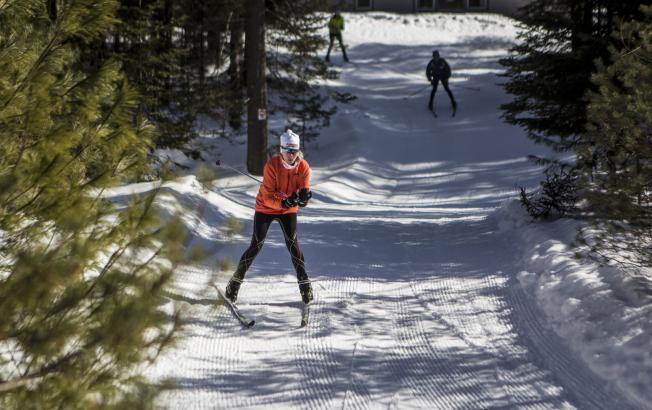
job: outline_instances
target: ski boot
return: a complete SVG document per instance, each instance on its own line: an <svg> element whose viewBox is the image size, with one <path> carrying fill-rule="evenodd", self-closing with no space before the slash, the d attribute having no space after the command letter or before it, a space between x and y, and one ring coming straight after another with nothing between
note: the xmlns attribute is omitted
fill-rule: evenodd
<svg viewBox="0 0 652 410"><path fill-rule="evenodd" d="M314 299L313 294L312 288L310 282L305 282L307 283L301 283L299 284L299 288L302 300L305 304L308 304Z"/></svg>
<svg viewBox="0 0 652 410"><path fill-rule="evenodd" d="M236 303L237 298L240 286L241 286L242 280L235 277L235 276L230 279L228 283L225 291L225 295L232 303Z"/></svg>

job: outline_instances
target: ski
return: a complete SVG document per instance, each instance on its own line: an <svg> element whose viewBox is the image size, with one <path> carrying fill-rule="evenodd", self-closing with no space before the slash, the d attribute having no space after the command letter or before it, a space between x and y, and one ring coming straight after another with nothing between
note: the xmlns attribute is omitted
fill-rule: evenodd
<svg viewBox="0 0 652 410"><path fill-rule="evenodd" d="M308 326L310 305L304 303L302 309L302 315L300 327L304 327Z"/></svg>
<svg viewBox="0 0 652 410"><path fill-rule="evenodd" d="M211 285L217 290L218 294L223 301L228 305L230 310L235 317L245 328L250 328L254 326L256 320L251 320L246 317L239 309L236 304L232 302L228 299L220 288L214 284Z"/></svg>

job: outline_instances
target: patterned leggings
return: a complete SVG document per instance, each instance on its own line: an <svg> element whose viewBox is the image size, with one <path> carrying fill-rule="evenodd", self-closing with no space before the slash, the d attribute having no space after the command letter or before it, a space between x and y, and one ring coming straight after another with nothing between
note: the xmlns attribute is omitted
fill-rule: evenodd
<svg viewBox="0 0 652 410"><path fill-rule="evenodd" d="M437 90L439 81L441 81L442 84L450 99L452 106L454 107L457 105L453 95L449 87L448 79L440 79L434 78L432 82L432 89L429 102L429 106L432 110L433 100Z"/></svg>
<svg viewBox="0 0 652 410"><path fill-rule="evenodd" d="M256 212L254 218L253 234L251 242L249 246L242 256L240 260L236 271L234 277L242 281L248 269L263 246L269 227L274 220L278 220L284 235L286 245L292 257L292 262L296 271L299 284L308 281L308 276L305 269L303 253L300 250L296 232L297 228L297 214L293 213L274 215Z"/></svg>

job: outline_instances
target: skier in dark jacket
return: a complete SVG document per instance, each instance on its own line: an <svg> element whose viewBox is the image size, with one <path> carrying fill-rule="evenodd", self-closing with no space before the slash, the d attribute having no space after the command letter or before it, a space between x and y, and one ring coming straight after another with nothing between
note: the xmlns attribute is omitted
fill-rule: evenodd
<svg viewBox="0 0 652 410"><path fill-rule="evenodd" d="M438 51L434 50L432 53L432 58L428 64L426 70L426 75L428 80L432 85L432 89L429 102L428 107L434 114L433 104L434 97L440 80L451 101L453 112L453 116L456 114L457 104L451 91L448 84L448 81L451 75L451 68L445 59L441 58Z"/></svg>
<svg viewBox="0 0 652 410"><path fill-rule="evenodd" d="M334 44L334 40L337 39L339 42L340 47L342 51L344 60L347 62L349 61L346 51L342 38L342 32L344 29L344 19L339 13L335 13L331 18L328 23L330 44L328 50L325 60L330 62L330 54Z"/></svg>

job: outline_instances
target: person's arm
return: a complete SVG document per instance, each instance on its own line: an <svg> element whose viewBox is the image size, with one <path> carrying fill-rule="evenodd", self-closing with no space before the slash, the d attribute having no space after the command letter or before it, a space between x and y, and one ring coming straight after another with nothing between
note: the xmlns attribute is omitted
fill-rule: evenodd
<svg viewBox="0 0 652 410"><path fill-rule="evenodd" d="M334 16L329 20L328 24L329 32L331 33L335 33L339 31L339 19Z"/></svg>
<svg viewBox="0 0 652 410"><path fill-rule="evenodd" d="M430 61L427 66L426 71L426 76L429 82L432 82L432 61Z"/></svg>
<svg viewBox="0 0 652 410"><path fill-rule="evenodd" d="M308 164L306 162L306 165L305 169L300 176L301 178L299 184L299 189L310 189L310 178L311 170Z"/></svg>
<svg viewBox="0 0 652 410"><path fill-rule="evenodd" d="M448 79L451 75L451 70L450 66L445 59L444 61L443 59L444 65L444 78Z"/></svg>
<svg viewBox="0 0 652 410"><path fill-rule="evenodd" d="M301 180L299 182L298 205L301 207L305 207L308 203L312 196L312 192L310 190L310 178L311 170L307 163L305 169L300 176Z"/></svg>
<svg viewBox="0 0 652 410"><path fill-rule="evenodd" d="M281 202L283 197L277 190L277 177L275 168L272 166L272 162L271 160L266 163L264 169L263 182L260 188L265 205L269 208L274 209L282 209Z"/></svg>

